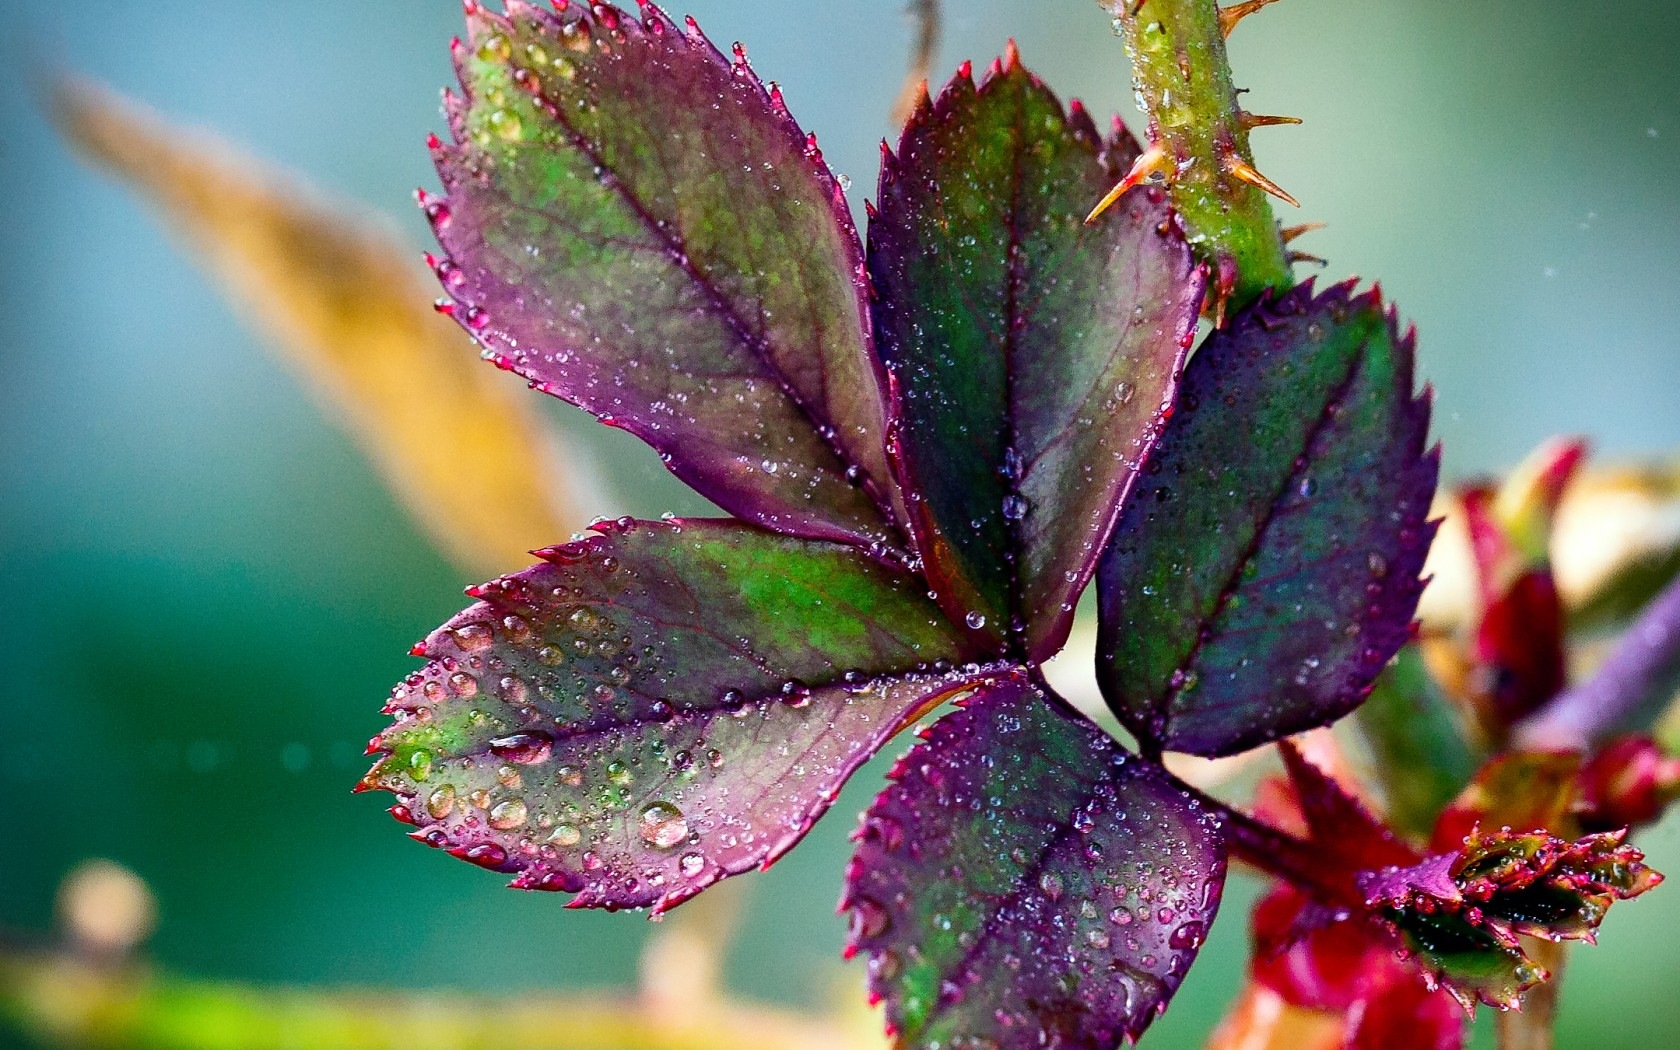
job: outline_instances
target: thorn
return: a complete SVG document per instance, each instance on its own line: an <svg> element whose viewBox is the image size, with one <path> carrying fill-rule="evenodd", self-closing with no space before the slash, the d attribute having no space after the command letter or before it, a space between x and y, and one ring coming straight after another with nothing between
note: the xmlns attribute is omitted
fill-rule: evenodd
<svg viewBox="0 0 1680 1050"><path fill-rule="evenodd" d="M1228 38L1242 20L1274 2L1277 0L1244 0L1244 2L1236 3L1220 9L1218 13L1219 26L1222 36Z"/></svg>
<svg viewBox="0 0 1680 1050"><path fill-rule="evenodd" d="M1228 254L1221 254L1218 259L1211 285L1211 312L1215 329L1224 328L1227 309L1238 277L1238 269L1234 257Z"/></svg>
<svg viewBox="0 0 1680 1050"><path fill-rule="evenodd" d="M1257 187L1298 208L1300 203L1280 187L1258 171L1233 150L1223 153L1222 166L1227 173L1234 177Z"/></svg>
<svg viewBox="0 0 1680 1050"><path fill-rule="evenodd" d="M1310 222L1297 225L1285 227L1281 230L1281 236L1284 243L1288 244L1301 236L1319 229L1325 228L1326 224L1319 222Z"/></svg>
<svg viewBox="0 0 1680 1050"><path fill-rule="evenodd" d="M958 68L957 76L962 79L972 80L972 62L965 59Z"/></svg>
<svg viewBox="0 0 1680 1050"><path fill-rule="evenodd" d="M1013 38L1009 38L1006 45L1006 49L1003 58L1003 70L1011 71L1020 65L1020 57L1017 43Z"/></svg>
<svg viewBox="0 0 1680 1050"><path fill-rule="evenodd" d="M1302 119L1298 117L1254 114L1247 111L1240 111L1239 122L1245 129L1252 129L1262 127L1285 125L1298 125L1302 123Z"/></svg>
<svg viewBox="0 0 1680 1050"><path fill-rule="evenodd" d="M1128 191L1148 179L1158 174L1164 177L1170 176L1171 162L1163 145L1158 141L1152 143L1137 159L1126 175L1092 210L1085 220L1086 225L1094 223L1096 219L1115 203Z"/></svg>
<svg viewBox="0 0 1680 1050"><path fill-rule="evenodd" d="M1304 252L1292 251L1287 254L1287 261L1292 264L1297 263L1309 263L1321 266L1327 266L1329 262L1325 258Z"/></svg>

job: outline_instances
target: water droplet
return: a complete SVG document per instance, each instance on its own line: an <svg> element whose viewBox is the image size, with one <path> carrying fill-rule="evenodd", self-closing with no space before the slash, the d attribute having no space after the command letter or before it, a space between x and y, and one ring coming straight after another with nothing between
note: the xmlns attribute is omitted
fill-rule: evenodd
<svg viewBox="0 0 1680 1050"><path fill-rule="evenodd" d="M492 753L508 761L523 764L534 764L548 760L552 751L552 739L548 734L538 731L524 731L492 739L489 744Z"/></svg>
<svg viewBox="0 0 1680 1050"><path fill-rule="evenodd" d="M441 820L449 816L455 806L456 794L454 787L450 785L443 785L432 792L427 799L426 807L428 812L434 819Z"/></svg>
<svg viewBox="0 0 1680 1050"><path fill-rule="evenodd" d="M489 813L489 826L498 830L510 830L523 826L528 819L528 810L525 803L517 798L498 803Z"/></svg>
<svg viewBox="0 0 1680 1050"><path fill-rule="evenodd" d="M1029 500L1017 493L1013 493L1005 497L1002 504L1002 514L1008 521L1019 521L1026 517L1030 508Z"/></svg>
<svg viewBox="0 0 1680 1050"><path fill-rule="evenodd" d="M549 835L547 841L562 847L571 847L577 845L581 839L581 832L575 825L563 823L556 826Z"/></svg>
<svg viewBox="0 0 1680 1050"><path fill-rule="evenodd" d="M491 646L494 640L493 634L487 625L479 623L470 623L454 629L452 633L457 645L464 651L470 653L481 651Z"/></svg>
<svg viewBox="0 0 1680 1050"><path fill-rule="evenodd" d="M1039 879L1039 887L1052 903L1059 901L1064 891L1063 881L1055 872L1044 872Z"/></svg>
<svg viewBox="0 0 1680 1050"><path fill-rule="evenodd" d="M680 860L679 864L682 874L688 877L698 876L704 868L704 859L700 854L691 852L683 855Z"/></svg>
<svg viewBox="0 0 1680 1050"><path fill-rule="evenodd" d="M970 611L965 618L965 622L970 629L979 630L984 628L987 622L987 618L984 614L977 611Z"/></svg>
<svg viewBox="0 0 1680 1050"><path fill-rule="evenodd" d="M422 782L428 778L433 764L433 756L429 751L421 749L413 752L408 759L408 772L413 781Z"/></svg>
<svg viewBox="0 0 1680 1050"><path fill-rule="evenodd" d="M648 804L641 809L639 832L642 839L649 844L661 849L671 849L681 844L687 839L689 830L687 822L682 812L669 802L655 801Z"/></svg>
<svg viewBox="0 0 1680 1050"><path fill-rule="evenodd" d="M1176 950L1192 950L1199 948L1205 937L1206 928L1205 924L1199 921L1191 921L1185 923L1174 930L1169 936L1169 946Z"/></svg>
<svg viewBox="0 0 1680 1050"><path fill-rule="evenodd" d="M487 118L490 129L496 134L509 141L518 140L523 132L523 123L517 113L506 109L499 109L491 111Z"/></svg>
<svg viewBox="0 0 1680 1050"><path fill-rule="evenodd" d="M1300 482L1298 488L1299 495L1303 498L1311 498L1318 492L1318 486L1317 481L1310 477L1305 477Z"/></svg>

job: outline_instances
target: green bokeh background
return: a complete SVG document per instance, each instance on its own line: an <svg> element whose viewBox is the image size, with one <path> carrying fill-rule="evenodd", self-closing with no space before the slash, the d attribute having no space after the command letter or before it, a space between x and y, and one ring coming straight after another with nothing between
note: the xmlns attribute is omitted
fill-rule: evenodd
<svg viewBox="0 0 1680 1050"><path fill-rule="evenodd" d="M0 0L0 279L9 307L0 314L0 633L10 657L0 679L0 927L46 929L59 877L87 856L112 857L146 877L162 901L155 956L178 972L246 981L471 988L496 992L629 981L646 924L633 917L564 912L553 898L502 891L494 877L408 842L373 799L348 795L388 686L412 667L407 646L460 605L463 578L416 533L370 469L129 194L74 162L39 116L30 76L69 65L299 170L341 195L401 217L419 252L425 233L407 194L434 184L421 138L441 124L436 102L460 12L453 0L186 0L60 6ZM1417 326L1451 474L1501 468L1552 432L1587 432L1608 457L1680 449L1680 192L1680 8L1667 0L1581 5L1563 0L1290 0L1242 26L1232 56L1253 110L1303 115L1306 126L1258 133L1259 166L1307 204L1300 217L1331 224L1300 245L1332 259L1329 275L1374 274ZM863 198L910 39L900 0L690 0L686 6L722 44L740 38ZM879 767L862 773L810 841L762 878L729 971L741 991L794 1004L826 997L843 928L832 912L852 818L879 779ZM1615 911L1598 949L1575 953L1562 1021L1564 1047L1679 1046L1680 892L1670 888ZM937 66L993 56L1014 35L1030 68L1100 113L1132 105L1123 53L1090 0L955 0ZM1147 1046L1197 1046L1239 979L1246 886L1238 885L1202 962ZM643 448L556 408L557 421L610 460L608 515L697 508ZM1657 866L1680 872L1680 823L1671 821L1643 838Z"/></svg>

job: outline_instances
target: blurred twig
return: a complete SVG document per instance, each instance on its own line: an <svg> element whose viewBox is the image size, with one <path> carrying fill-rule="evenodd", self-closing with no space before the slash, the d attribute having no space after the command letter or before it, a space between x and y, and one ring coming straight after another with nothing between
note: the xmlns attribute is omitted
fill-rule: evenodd
<svg viewBox="0 0 1680 1050"><path fill-rule="evenodd" d="M536 418L534 399L515 381L479 361L463 333L429 307L436 292L425 287L411 247L382 221L322 200L294 177L255 162L219 140L173 126L140 106L86 80L64 79L53 86L52 105L59 128L82 152L146 197L278 349L282 358L308 381L333 417L353 435L438 547L480 577L524 565L528 550L563 538L584 523L565 497L550 435Z"/></svg>
<svg viewBox="0 0 1680 1050"><path fill-rule="evenodd" d="M925 92L942 32L942 14L940 0L910 0L908 12L914 23L915 33L907 75L892 109L892 119L895 124L902 125L907 121L921 95Z"/></svg>

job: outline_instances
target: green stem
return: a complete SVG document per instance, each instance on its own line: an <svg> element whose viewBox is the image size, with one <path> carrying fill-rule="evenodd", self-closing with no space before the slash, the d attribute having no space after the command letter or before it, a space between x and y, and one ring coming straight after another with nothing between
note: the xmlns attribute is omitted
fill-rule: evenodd
<svg viewBox="0 0 1680 1050"><path fill-rule="evenodd" d="M1149 148L1144 165L1160 160L1140 175L1165 181L1192 244L1215 274L1217 307L1245 308L1267 289L1281 293L1293 284L1288 252L1252 159L1248 135L1255 122L1239 105L1224 44L1231 17L1245 5L1232 6L1222 26L1221 11L1213 0L1099 0L1112 14L1132 61L1137 92L1149 115Z"/></svg>
<svg viewBox="0 0 1680 1050"><path fill-rule="evenodd" d="M1550 971L1551 978L1529 990L1524 996L1521 1010L1500 1012L1497 1017L1497 1044L1500 1050L1553 1050L1555 1043L1555 1020L1567 948L1566 944L1534 939L1525 941L1525 948L1535 961Z"/></svg>

